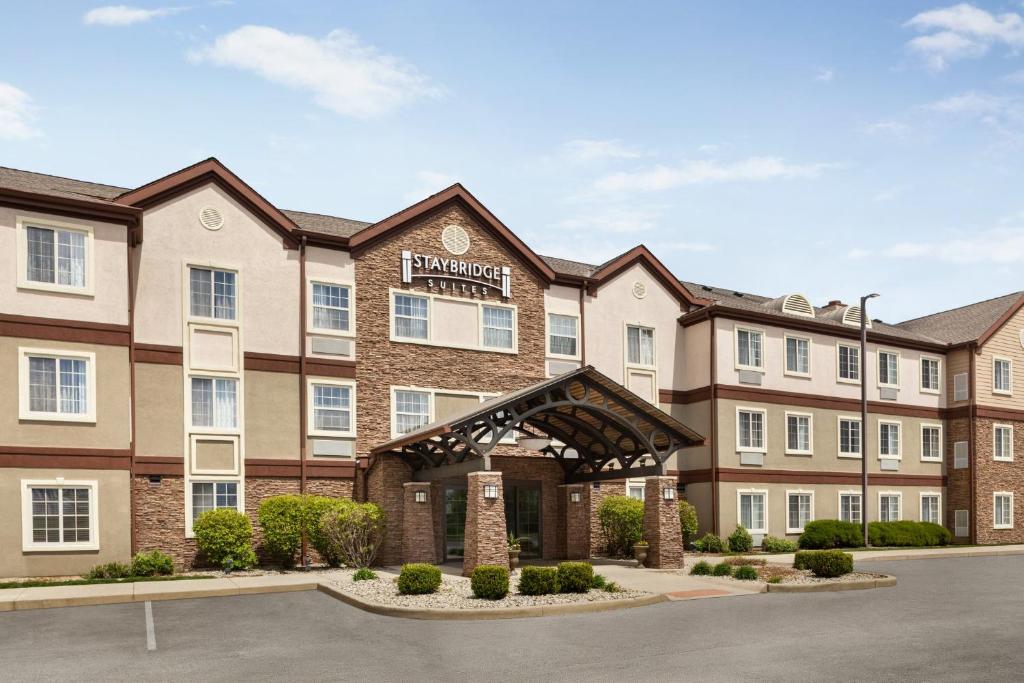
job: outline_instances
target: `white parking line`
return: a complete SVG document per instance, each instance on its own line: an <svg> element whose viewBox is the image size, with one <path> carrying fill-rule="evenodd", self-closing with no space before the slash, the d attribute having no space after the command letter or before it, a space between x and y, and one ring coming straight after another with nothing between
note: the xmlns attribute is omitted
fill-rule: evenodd
<svg viewBox="0 0 1024 683"><path fill-rule="evenodd" d="M152 605L151 601L146 601L145 604L146 629L147 645L147 650L152 651L156 650L155 633L152 612Z"/></svg>

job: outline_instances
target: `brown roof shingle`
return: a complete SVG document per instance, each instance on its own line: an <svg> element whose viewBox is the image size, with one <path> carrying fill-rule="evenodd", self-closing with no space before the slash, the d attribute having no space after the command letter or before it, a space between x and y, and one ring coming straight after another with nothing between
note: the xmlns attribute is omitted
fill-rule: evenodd
<svg viewBox="0 0 1024 683"><path fill-rule="evenodd" d="M1015 292L1006 295L898 323L899 328L938 339L949 344L960 344L977 340L994 324L1020 299L1024 292Z"/></svg>

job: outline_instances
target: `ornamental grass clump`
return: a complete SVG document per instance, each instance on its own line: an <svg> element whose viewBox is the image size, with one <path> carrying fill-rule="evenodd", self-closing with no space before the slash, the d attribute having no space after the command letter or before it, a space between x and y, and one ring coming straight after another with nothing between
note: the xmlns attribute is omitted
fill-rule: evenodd
<svg viewBox="0 0 1024 683"><path fill-rule="evenodd" d="M520 594L533 596L554 594L559 592L558 571L556 567L549 567L527 566L522 569L517 589Z"/></svg>
<svg viewBox="0 0 1024 683"><path fill-rule="evenodd" d="M127 578L132 575L131 568L128 564L117 562L111 562L94 566L85 576L86 579L116 579Z"/></svg>
<svg viewBox="0 0 1024 683"><path fill-rule="evenodd" d="M442 581L440 569L433 565L421 563L410 563L402 566L398 581L399 593L403 595L418 595L435 593L440 586Z"/></svg>
<svg viewBox="0 0 1024 683"><path fill-rule="evenodd" d="M563 593L586 593L592 588L594 579L593 566L587 562L577 562L571 561L560 563L557 568L559 591Z"/></svg>
<svg viewBox="0 0 1024 683"><path fill-rule="evenodd" d="M713 566L712 571L712 575L717 577L728 576L732 576L733 568L728 562L722 562Z"/></svg>
<svg viewBox="0 0 1024 683"><path fill-rule="evenodd" d="M644 502L627 496L608 496L602 501L598 513L600 524L608 545L608 555L615 557L625 557L630 556L633 544L642 540L643 530Z"/></svg>
<svg viewBox="0 0 1024 683"><path fill-rule="evenodd" d="M226 570L251 568L258 563L252 544L253 529L249 518L244 514L232 508L221 508L204 511L192 524L198 550L210 563Z"/></svg>
<svg viewBox="0 0 1024 683"><path fill-rule="evenodd" d="M505 567L494 565L479 565L473 571L471 577L471 586L474 596L481 599L499 600L505 597L509 591L509 570Z"/></svg>
<svg viewBox="0 0 1024 683"><path fill-rule="evenodd" d="M690 572L691 575L702 576L710 575L712 571L712 566L707 562L702 560L692 566Z"/></svg>
<svg viewBox="0 0 1024 683"><path fill-rule="evenodd" d="M757 570L752 565L743 565L738 567L737 567L733 574L734 578L741 580L757 580L758 576Z"/></svg>

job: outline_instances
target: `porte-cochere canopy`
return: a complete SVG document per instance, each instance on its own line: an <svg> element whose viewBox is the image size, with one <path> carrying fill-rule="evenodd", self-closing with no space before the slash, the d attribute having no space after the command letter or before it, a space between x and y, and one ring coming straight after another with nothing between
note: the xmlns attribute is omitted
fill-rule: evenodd
<svg viewBox="0 0 1024 683"><path fill-rule="evenodd" d="M490 454L497 445L527 438L542 438L551 441L540 451L554 458L563 467L567 483L665 474L665 462L679 449L704 443L704 438L671 416L597 371L590 365L489 400L459 415L427 425L380 445L372 451L374 455L395 453L412 467L414 480L431 481L491 468Z"/></svg>

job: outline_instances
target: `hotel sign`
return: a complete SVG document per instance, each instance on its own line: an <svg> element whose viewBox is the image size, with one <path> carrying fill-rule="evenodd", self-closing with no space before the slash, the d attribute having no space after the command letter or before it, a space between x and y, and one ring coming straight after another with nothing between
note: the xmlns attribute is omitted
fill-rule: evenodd
<svg viewBox="0 0 1024 683"><path fill-rule="evenodd" d="M424 282L429 289L437 288L444 292L486 295L493 290L498 290L503 298L511 298L511 268L507 266L497 266L465 261L455 258L449 258L420 254L406 250L401 252L401 282L407 284L412 284L417 281Z"/></svg>

